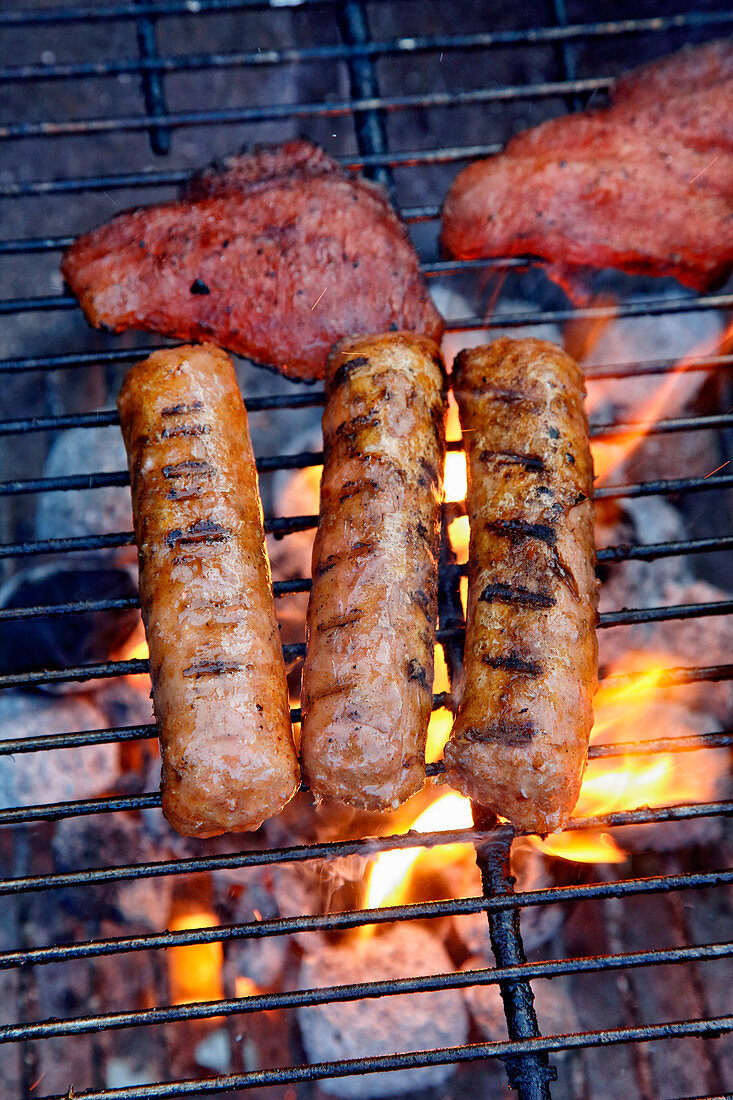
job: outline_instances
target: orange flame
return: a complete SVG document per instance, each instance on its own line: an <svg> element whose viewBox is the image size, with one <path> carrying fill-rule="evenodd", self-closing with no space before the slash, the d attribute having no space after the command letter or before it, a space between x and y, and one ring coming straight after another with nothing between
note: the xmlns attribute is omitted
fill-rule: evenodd
<svg viewBox="0 0 733 1100"><path fill-rule="evenodd" d="M725 332L711 341L703 341L680 360L675 369L664 377L646 401L642 401L634 410L628 431L616 433L611 437L593 440L591 444L596 484L606 484L611 474L622 468L663 414L672 404L682 376L695 368L697 359L720 352L727 346L733 336L733 322L730 322ZM592 390L587 406L590 413L592 404Z"/></svg>
<svg viewBox="0 0 733 1100"><path fill-rule="evenodd" d="M630 753L590 760L573 817L593 817L617 811L707 800L714 796L716 776L708 753L696 753L694 762L687 755L671 752L643 756ZM595 698L595 722L590 745L611 745L668 735L668 709L660 701L659 693L670 661L667 656L631 654L624 668L635 668L637 672L633 679L620 685L602 684ZM603 830L582 830L553 835L542 841L532 838L533 843L547 854L579 862L623 862L626 852ZM677 728L677 734L691 731Z"/></svg>
<svg viewBox="0 0 733 1100"><path fill-rule="evenodd" d="M221 942L211 942L168 948L168 970L172 1004L183 1004L199 1001L220 1000L223 996L222 972L223 960L223 947ZM168 927L172 931L217 927L219 922L214 912L202 909L188 910L173 915Z"/></svg>
<svg viewBox="0 0 733 1100"><path fill-rule="evenodd" d="M406 893L409 872L423 851L420 847L386 852L379 855L373 864L369 878L364 905L368 908L377 908L400 904ZM447 792L440 797L415 819L410 828L417 832L448 831L472 827L473 821L470 802L462 796L454 792ZM465 844L443 845L440 850L441 858L450 863L463 854ZM367 926L366 933L374 926Z"/></svg>

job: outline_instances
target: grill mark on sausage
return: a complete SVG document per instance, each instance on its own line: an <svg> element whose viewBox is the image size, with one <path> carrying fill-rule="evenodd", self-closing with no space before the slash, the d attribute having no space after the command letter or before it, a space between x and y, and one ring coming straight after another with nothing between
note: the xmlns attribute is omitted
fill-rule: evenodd
<svg viewBox="0 0 733 1100"><path fill-rule="evenodd" d="M562 561L556 547L554 547L554 553L548 563L550 568L570 589L575 598L579 599L579 589L574 575Z"/></svg>
<svg viewBox="0 0 733 1100"><path fill-rule="evenodd" d="M503 720L499 720L480 727L470 727L461 733L460 739L471 743L486 744L498 744L510 747L517 747L529 745L539 731L532 722L514 722Z"/></svg>
<svg viewBox="0 0 733 1100"><path fill-rule="evenodd" d="M314 694L309 694L309 704L311 704L325 698L350 691L355 687L354 683L350 681L346 682L338 682Z"/></svg>
<svg viewBox="0 0 733 1100"><path fill-rule="evenodd" d="M499 403L511 406L522 404L533 410L539 409L535 400L520 391L514 389L495 386L487 383L486 392L489 397Z"/></svg>
<svg viewBox="0 0 733 1100"><path fill-rule="evenodd" d="M484 663L497 670L523 673L532 677L540 676L543 667L540 662L521 657L517 652L512 650L507 654L498 656L482 655L481 659Z"/></svg>
<svg viewBox="0 0 733 1100"><path fill-rule="evenodd" d="M356 609L347 615L341 616L337 616L325 622L316 624L316 629L320 632L325 632L346 627L359 621L363 615L362 609Z"/></svg>
<svg viewBox="0 0 733 1100"><path fill-rule="evenodd" d="M354 496L365 491L377 492L380 488L379 484L376 480L368 478L364 478L356 481L348 481L344 483L342 492L338 499L342 503Z"/></svg>
<svg viewBox="0 0 733 1100"><path fill-rule="evenodd" d="M557 533L554 527L544 524L534 524L518 519L500 520L486 522L486 529L496 535L509 538L514 543L530 538L539 540L551 547L555 546L557 538Z"/></svg>
<svg viewBox="0 0 733 1100"><path fill-rule="evenodd" d="M408 592L408 598L412 604L418 607L428 621L432 623L432 617L430 613L430 599L426 591L420 590Z"/></svg>
<svg viewBox="0 0 733 1100"><path fill-rule="evenodd" d="M173 529L166 534L165 541L169 547L202 544L208 544L226 542L231 536L230 530L211 520L204 519L193 523L186 529Z"/></svg>
<svg viewBox="0 0 733 1100"><path fill-rule="evenodd" d="M198 486L179 487L172 487L166 495L166 499L174 501L192 499L199 499L201 496L201 492Z"/></svg>
<svg viewBox="0 0 733 1100"><path fill-rule="evenodd" d="M479 596L479 600L490 603L497 602L543 609L550 608L556 604L556 600L551 594L544 592L534 592L522 586L513 586L503 583L494 583L486 586Z"/></svg>
<svg viewBox="0 0 733 1100"><path fill-rule="evenodd" d="M212 659L208 660L202 660L189 666L183 670L183 676L190 677L219 676L229 673L239 671L242 667L239 662L231 661L227 661L220 659Z"/></svg>
<svg viewBox="0 0 733 1100"><path fill-rule="evenodd" d="M184 477L189 474L198 474L206 476L210 476L216 473L216 468L206 461L200 460L186 460L173 465L167 465L163 467L163 475L166 479L170 479Z"/></svg>
<svg viewBox="0 0 733 1100"><path fill-rule="evenodd" d="M356 356L352 358L344 361L337 369L332 378L328 387L328 396L334 393L348 378L352 370L359 366L364 366L368 365L369 361L368 357L362 356Z"/></svg>
<svg viewBox="0 0 733 1100"><path fill-rule="evenodd" d="M427 681L427 671L418 658L411 658L407 665L407 677L408 681L415 680L421 686L426 689L430 687Z"/></svg>
<svg viewBox="0 0 733 1100"><path fill-rule="evenodd" d="M544 462L541 456L530 454L522 454L510 451L496 451L482 450L479 456L481 462L487 463L494 459L498 460L500 464L505 463L522 465L528 470L542 472L545 468Z"/></svg>
<svg viewBox="0 0 733 1100"><path fill-rule="evenodd" d="M376 543L371 542L359 542L340 553L330 555L326 558L325 562L318 566L314 574L315 577L320 577L339 563L344 557L357 556L363 553L368 553L375 548Z"/></svg>
<svg viewBox="0 0 733 1100"><path fill-rule="evenodd" d="M202 401L196 400L188 403L184 402L162 408L160 412L160 417L167 417L192 413L201 410L204 406Z"/></svg>
<svg viewBox="0 0 733 1100"><path fill-rule="evenodd" d="M196 424L185 424L177 426L164 428L161 434L161 439L167 439L181 437L195 437L209 434L211 427L207 424L202 425Z"/></svg>

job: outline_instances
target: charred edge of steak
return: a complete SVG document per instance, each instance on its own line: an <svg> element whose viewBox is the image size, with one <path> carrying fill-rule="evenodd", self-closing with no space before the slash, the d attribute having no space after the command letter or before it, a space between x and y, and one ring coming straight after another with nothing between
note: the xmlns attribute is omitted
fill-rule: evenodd
<svg viewBox="0 0 733 1100"><path fill-rule="evenodd" d="M508 537L514 543L527 539L536 539L545 543L551 547L555 546L557 538L556 529L549 525L543 524L534 524L518 519L504 520L489 521L486 525L487 530L499 536Z"/></svg>
<svg viewBox="0 0 733 1100"><path fill-rule="evenodd" d="M522 658L516 651L511 651L507 654L499 656L482 655L481 659L484 663L495 669L513 672L519 672L534 677L539 676L542 671L542 663L529 659Z"/></svg>
<svg viewBox="0 0 733 1100"><path fill-rule="evenodd" d="M204 543L213 543L227 541L231 534L230 530L210 520L201 520L190 525L188 529L174 529L168 532L164 539L166 543L171 549L175 546Z"/></svg>
<svg viewBox="0 0 733 1100"><path fill-rule="evenodd" d="M545 468L544 461L540 456L531 454L524 454L508 451L493 451L483 450L479 456L480 461L487 463L495 459L502 463L509 463L521 465L528 470L542 472Z"/></svg>
<svg viewBox="0 0 733 1100"><path fill-rule="evenodd" d="M556 603L555 597L546 592L534 592L522 586L511 586L503 583L487 584L478 599L487 603L498 602L542 609L553 607Z"/></svg>
<svg viewBox="0 0 733 1100"><path fill-rule="evenodd" d="M518 747L530 744L539 731L532 722L512 722L500 720L481 727L471 727L462 732L460 736L462 740L472 743L485 744L498 744L510 747Z"/></svg>

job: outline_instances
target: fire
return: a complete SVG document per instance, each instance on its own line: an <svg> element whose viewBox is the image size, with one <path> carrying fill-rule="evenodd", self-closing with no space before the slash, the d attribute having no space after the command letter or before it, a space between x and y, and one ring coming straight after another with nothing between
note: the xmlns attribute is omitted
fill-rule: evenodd
<svg viewBox="0 0 733 1100"><path fill-rule="evenodd" d="M573 817L577 818L598 816L616 811L681 803L692 803L714 797L715 774L711 767L709 754L695 753L692 761L690 754L667 752L647 756L630 754L590 760ZM621 684L602 684L595 698L595 722L590 745L611 745L670 735L670 705L659 699L670 657L636 654L628 658L625 668L638 670L633 679ZM565 832L534 843L546 854L580 862L623 862L627 853L602 829ZM679 736L690 731L678 725L675 731Z"/></svg>
<svg viewBox="0 0 733 1100"><path fill-rule="evenodd" d="M733 321L722 335L714 340L701 343L681 359L674 370L662 378L646 401L641 401L630 419L634 426L628 431L591 442L596 484L600 485L607 483L611 474L620 469L648 435L650 430L666 411L675 405L675 399L685 373L695 368L697 359L718 353L726 347L733 337ZM592 411L593 390L587 403L588 412Z"/></svg>
<svg viewBox="0 0 733 1100"><path fill-rule="evenodd" d="M374 862L368 884L364 904L366 908L376 908L400 904L406 893L409 872L424 851L420 847L381 853ZM448 792L440 797L415 819L410 828L417 832L448 831L472 827L473 821L470 802L462 796L453 792ZM462 855L466 845L453 844L443 846L439 849L441 861L451 863ZM364 931L368 934L371 928L367 927Z"/></svg>
<svg viewBox="0 0 733 1100"><path fill-rule="evenodd" d="M449 736L453 720L453 715L446 707L440 707L431 714L427 735L426 754L426 762L431 763L442 758L444 748ZM450 682L443 647L439 642L435 648L435 668L433 690L435 694L450 691Z"/></svg>
<svg viewBox="0 0 733 1100"><path fill-rule="evenodd" d="M185 1004L198 1001L211 1001L223 999L222 969L223 963L223 947L221 942L213 942L168 948L168 971L172 1004ZM188 910L174 914L169 924L169 930L175 931L213 927L218 926L219 922L214 912L202 909Z"/></svg>

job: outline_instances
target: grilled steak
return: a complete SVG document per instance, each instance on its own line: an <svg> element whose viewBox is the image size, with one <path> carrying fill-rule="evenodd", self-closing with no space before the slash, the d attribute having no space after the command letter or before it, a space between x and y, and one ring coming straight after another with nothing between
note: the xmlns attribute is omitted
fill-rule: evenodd
<svg viewBox="0 0 733 1100"><path fill-rule="evenodd" d="M347 174L319 148L303 141L232 158L220 172L207 171L191 182L180 200L126 212L77 239L64 255L61 269L91 324L117 331L139 328L182 339L212 340L221 346L300 379L322 378L325 358L334 341L345 336L400 328L440 337L443 324L429 297L406 231L378 186Z"/></svg>
<svg viewBox="0 0 733 1100"><path fill-rule="evenodd" d="M500 155L469 165L455 180L444 203L441 241L446 252L460 258L530 255L549 260L548 273L560 283L571 286L578 268L612 266L633 273L674 276L690 287L702 290L723 282L733 264L733 38L684 51L618 80L608 109L578 113L555 119L516 136Z"/></svg>

